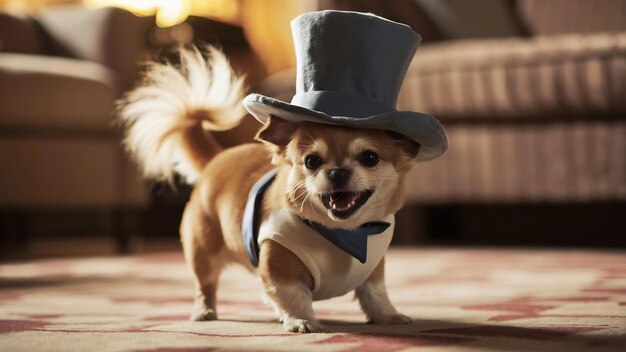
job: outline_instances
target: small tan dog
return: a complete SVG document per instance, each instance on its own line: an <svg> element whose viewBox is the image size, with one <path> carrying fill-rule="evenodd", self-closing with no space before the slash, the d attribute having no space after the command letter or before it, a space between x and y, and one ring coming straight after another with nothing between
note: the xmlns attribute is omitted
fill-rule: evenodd
<svg viewBox="0 0 626 352"><path fill-rule="evenodd" d="M312 301L340 295L353 290L369 321L376 324L405 324L412 319L398 313L389 300L384 283L384 252L388 247L393 229L393 216L403 205L403 180L420 151L420 143L399 133L378 129L362 129L303 121L295 122L271 116L255 137L260 143L251 143L225 150L218 144L209 131L225 130L236 125L245 114L241 103L244 94L242 78L236 77L222 53L209 46L206 59L196 50L180 51L181 64L178 69L170 65L153 64L148 68L144 83L127 96L120 109L121 117L127 129L125 145L142 166L146 177L170 180L176 171L195 187L184 213L180 230L185 257L195 276L196 297L191 319L199 321L216 319L216 292L221 271L228 263L240 263L261 277L265 290L286 330L294 332L316 332L322 329L312 311ZM365 235L364 249L334 245L317 232L349 231L338 233L340 242L363 224L382 227ZM269 171L271 180L257 196L258 213L251 230L259 235L248 244L243 228L250 197L258 182Z"/></svg>

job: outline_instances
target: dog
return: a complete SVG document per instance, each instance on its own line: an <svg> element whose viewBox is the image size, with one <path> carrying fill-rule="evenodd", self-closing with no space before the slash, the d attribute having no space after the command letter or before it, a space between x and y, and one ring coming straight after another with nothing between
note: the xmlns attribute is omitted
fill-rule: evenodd
<svg viewBox="0 0 626 352"><path fill-rule="evenodd" d="M394 214L403 206L403 180L421 152L422 144L396 131L377 128L359 128L337 124L319 123L309 120L295 121L270 114L256 135L254 142L224 150L211 133L235 127L246 114L242 104L245 92L243 78L236 75L222 52L212 47L207 47L204 54L194 48L180 51L180 65L153 63L148 66L142 84L128 94L120 105L120 118L126 130L125 144L129 152L138 162L147 178L172 181L175 174L181 175L194 189L184 211L180 227L181 240L187 264L194 273L195 298L191 319L197 321L217 319L216 294L220 272L229 263L241 264L260 277L265 291L286 331L302 333L318 332L324 329L314 315L311 302L353 292L369 322L376 324L407 324L411 318L397 312L388 297L384 281L384 253L391 241Z"/></svg>

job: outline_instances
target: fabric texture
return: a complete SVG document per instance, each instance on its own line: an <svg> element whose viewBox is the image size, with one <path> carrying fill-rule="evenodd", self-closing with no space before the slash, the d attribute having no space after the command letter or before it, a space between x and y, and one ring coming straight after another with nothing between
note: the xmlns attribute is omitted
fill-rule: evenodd
<svg viewBox="0 0 626 352"><path fill-rule="evenodd" d="M391 225L383 232L367 237L367 261L363 263L331 242L304 223L301 219L285 209L279 209L272 212L266 221L261 224L258 241L259 246L266 240L274 241L285 247L297 256L305 265L313 277L314 285L312 292L314 300L326 299L343 295L357 288L368 278L383 257L392 239L394 226L394 217L392 214L383 220Z"/></svg>
<svg viewBox="0 0 626 352"><path fill-rule="evenodd" d="M626 33L613 34L602 33L589 35L564 35L544 37L485 40L472 40L434 44L425 47L416 55L408 72L398 103L399 109L426 111L445 121L478 119L499 120L514 118L531 119L542 119L585 117L595 119L617 113L626 114Z"/></svg>
<svg viewBox="0 0 626 352"><path fill-rule="evenodd" d="M475 123L470 126L462 125L449 125L448 132L455 145L447 155L423 167L414 167L405 178L406 182L407 199L412 203L435 204L445 202L470 203L480 203L597 202L612 202L626 199L626 124L622 121L566 121L538 124L530 122L524 123L494 125L486 123Z"/></svg>
<svg viewBox="0 0 626 352"><path fill-rule="evenodd" d="M260 281L241 267L229 267L221 277L217 302L220 321L190 322L187 317L193 302L193 278L180 252L148 255L26 261L0 264L0 348L4 351L168 351L172 352L229 350L250 351L320 351L356 352L460 351L619 352L626 344L626 253L570 250L412 249L391 248L386 258L386 280L391 300L400 312L414 318L414 323L397 326L381 326L365 324L365 317L351 295L314 303L314 311L327 330L318 334L292 334L284 332L270 307L259 300L262 290Z"/></svg>
<svg viewBox="0 0 626 352"><path fill-rule="evenodd" d="M111 126L114 116L116 93L116 73L97 63L74 59L36 55L0 53L0 103L0 128L15 128L33 130L47 130L56 129L69 131L96 130L104 132L111 131Z"/></svg>
<svg viewBox="0 0 626 352"><path fill-rule="evenodd" d="M430 115L407 111L398 112L395 108L399 90L410 62L420 42L420 36L409 27L374 15L340 11L321 11L303 14L291 21L297 61L296 72L296 94L289 103L258 94L251 94L244 99L244 107L263 124L272 116L295 122L306 121L359 128L383 129L397 132L420 143L421 148L416 160L423 161L434 159L444 154L448 147L445 131L439 122Z"/></svg>
<svg viewBox="0 0 626 352"><path fill-rule="evenodd" d="M0 206L6 209L99 209L109 207L142 207L149 202L149 196L141 179L136 176L138 172L134 163L125 157L123 147L114 136L104 136L97 134L82 133L83 138L68 138L64 135L29 136L18 133L0 138L0 168L1 172L0 193Z"/></svg>

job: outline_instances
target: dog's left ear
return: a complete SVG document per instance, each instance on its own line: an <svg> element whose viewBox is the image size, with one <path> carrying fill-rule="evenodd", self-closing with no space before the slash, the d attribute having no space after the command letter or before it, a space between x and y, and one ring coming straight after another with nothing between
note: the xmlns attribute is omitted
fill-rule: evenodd
<svg viewBox="0 0 626 352"><path fill-rule="evenodd" d="M415 159L417 156L421 147L419 143L401 134L396 132L388 131L389 136L393 139L395 144L399 146L410 159Z"/></svg>
<svg viewBox="0 0 626 352"><path fill-rule="evenodd" d="M273 153L272 163L277 164L279 156L283 154L287 145L291 140L298 127L298 123L292 123L277 117L271 116L267 123L263 126L255 136L255 140L260 141L270 148Z"/></svg>

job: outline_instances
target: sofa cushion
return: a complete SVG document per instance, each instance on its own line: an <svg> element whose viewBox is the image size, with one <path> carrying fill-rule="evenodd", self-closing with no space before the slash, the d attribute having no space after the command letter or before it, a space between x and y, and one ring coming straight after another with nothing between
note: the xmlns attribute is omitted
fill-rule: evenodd
<svg viewBox="0 0 626 352"><path fill-rule="evenodd" d="M514 6L510 1L494 0L475 0L469 1L447 0L414 0L429 16L439 29L444 39L483 38L508 37L522 34L521 28L515 19ZM421 34L420 27L412 27Z"/></svg>
<svg viewBox="0 0 626 352"><path fill-rule="evenodd" d="M612 34L604 33L589 35L540 36L530 39L518 38L491 40L473 40L424 45L417 53L409 69L398 103L399 109L423 111L444 119L454 119L519 117L570 117L574 115L584 118L596 118L600 116L626 112L626 33Z"/></svg>
<svg viewBox="0 0 626 352"><path fill-rule="evenodd" d="M124 90L130 88L137 77L139 69L137 64L138 60L144 60L145 51L148 41L148 32L154 25L154 17L138 17L123 9L112 7L107 7L94 9L79 5L51 7L39 13L36 18L49 37L50 49L54 55L69 56L99 63L114 70L119 74L118 88Z"/></svg>
<svg viewBox="0 0 626 352"><path fill-rule="evenodd" d="M111 129L114 104L116 98L115 77L112 71L98 64L80 60L33 55L0 53L0 124L0 128L57 129L69 130L92 129Z"/></svg>
<svg viewBox="0 0 626 352"><path fill-rule="evenodd" d="M122 147L119 139L114 136L88 135L74 135L70 138L62 134L57 136L52 134L43 136L0 135L0 206L13 208L20 207L28 208L37 207L71 208L84 207L103 208L121 206L144 206L147 202L147 193L145 187L140 183L135 170L122 155Z"/></svg>

